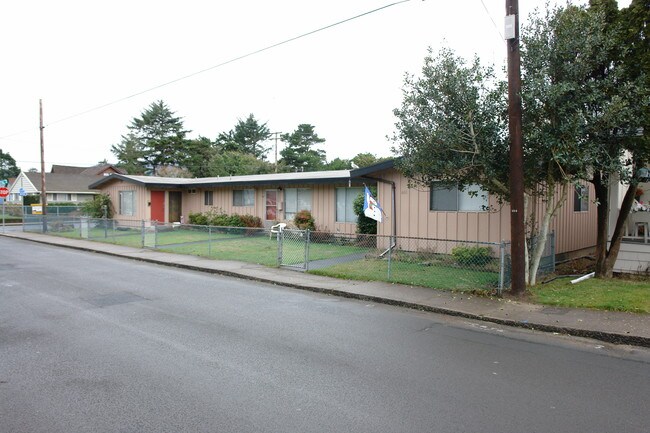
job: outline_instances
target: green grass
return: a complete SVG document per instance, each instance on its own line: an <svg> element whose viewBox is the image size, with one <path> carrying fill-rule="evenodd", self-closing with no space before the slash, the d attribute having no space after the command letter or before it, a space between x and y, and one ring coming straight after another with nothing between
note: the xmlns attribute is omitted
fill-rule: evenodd
<svg viewBox="0 0 650 433"><path fill-rule="evenodd" d="M485 290L490 290L498 285L499 277L498 272L492 272L473 270L446 265L426 265L419 263L400 262L394 261L391 268L391 279L388 278L388 265L387 260L365 259L341 264L326 268L310 271L310 273L338 278L369 281L383 281L441 289L450 289L462 291Z"/></svg>
<svg viewBox="0 0 650 433"><path fill-rule="evenodd" d="M159 247L164 251L202 256L224 260L236 260L270 266L277 266L278 247L276 238L270 239L266 236L246 236L224 235L217 238L213 236L210 245L206 242L187 245L174 246L170 245ZM333 258L358 253L367 252L368 248L361 248L350 246L340 246L327 244L311 243L309 247L309 260L319 260ZM303 264L305 255L304 245L301 241L291 242L285 241L283 248L283 264Z"/></svg>
<svg viewBox="0 0 650 433"><path fill-rule="evenodd" d="M609 280L592 278L576 284L571 284L569 279L556 280L550 283L534 287L530 289L533 301L542 304L573 308L585 308L618 311L626 311L640 313L650 313L650 281L639 281L623 279L613 279Z"/></svg>

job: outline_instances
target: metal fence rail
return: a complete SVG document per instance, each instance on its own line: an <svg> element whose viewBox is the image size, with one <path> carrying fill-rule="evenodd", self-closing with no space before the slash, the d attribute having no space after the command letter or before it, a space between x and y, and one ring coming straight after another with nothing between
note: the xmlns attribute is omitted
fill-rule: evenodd
<svg viewBox="0 0 650 433"><path fill-rule="evenodd" d="M487 290L500 292L510 284L510 244L506 242L496 243L440 239L318 232L285 229L278 232L265 228L222 227L181 224L161 224L156 222L95 219L68 214L64 215L24 215L23 231L47 232L52 235L86 239L140 248L149 248L185 254L197 255L223 260L236 260L272 266L280 266L338 278L385 281L420 286L459 290ZM541 274L554 271L554 236L550 235L540 269Z"/></svg>

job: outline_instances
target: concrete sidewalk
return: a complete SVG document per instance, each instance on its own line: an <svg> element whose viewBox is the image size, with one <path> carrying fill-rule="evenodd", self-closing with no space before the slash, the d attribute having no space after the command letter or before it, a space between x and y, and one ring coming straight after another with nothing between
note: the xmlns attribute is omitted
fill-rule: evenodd
<svg viewBox="0 0 650 433"><path fill-rule="evenodd" d="M213 260L202 257L168 253L147 249L142 249L76 239L72 239L13 230L5 232L3 236L53 245L100 253L181 268L237 277L312 291L462 317L504 325L590 338L612 343L650 347L650 315L616 312L551 307L504 299L483 297L466 294L381 282L367 282L336 279L285 269L234 261Z"/></svg>

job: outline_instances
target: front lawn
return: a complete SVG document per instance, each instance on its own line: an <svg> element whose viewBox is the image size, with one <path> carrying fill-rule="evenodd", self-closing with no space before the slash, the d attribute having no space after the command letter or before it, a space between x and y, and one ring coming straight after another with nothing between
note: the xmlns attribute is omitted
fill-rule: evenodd
<svg viewBox="0 0 650 433"><path fill-rule="evenodd" d="M540 284L529 289L533 301L542 304L573 308L586 308L619 311L626 311L638 313L650 313L650 281L619 279L600 279L594 278L572 285L569 278L559 279L547 284Z"/></svg>
<svg viewBox="0 0 650 433"><path fill-rule="evenodd" d="M498 272L474 270L451 265L414 263L393 261L391 265L390 279L388 275L388 261L384 259L364 259L335 265L327 268L310 271L310 273L338 278L368 281L382 281L441 289L468 291L473 291L478 289L491 290L498 286L499 280Z"/></svg>

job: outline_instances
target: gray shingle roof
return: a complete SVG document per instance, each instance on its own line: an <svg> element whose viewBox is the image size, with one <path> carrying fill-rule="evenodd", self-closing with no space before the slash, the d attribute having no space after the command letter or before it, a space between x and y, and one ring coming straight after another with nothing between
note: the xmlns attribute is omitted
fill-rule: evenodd
<svg viewBox="0 0 650 433"><path fill-rule="evenodd" d="M98 192L90 189L89 185L104 177L102 176L75 174L55 173L45 173L46 188L47 192L76 193ZM41 173L29 172L25 174L33 185L40 190L41 184Z"/></svg>

